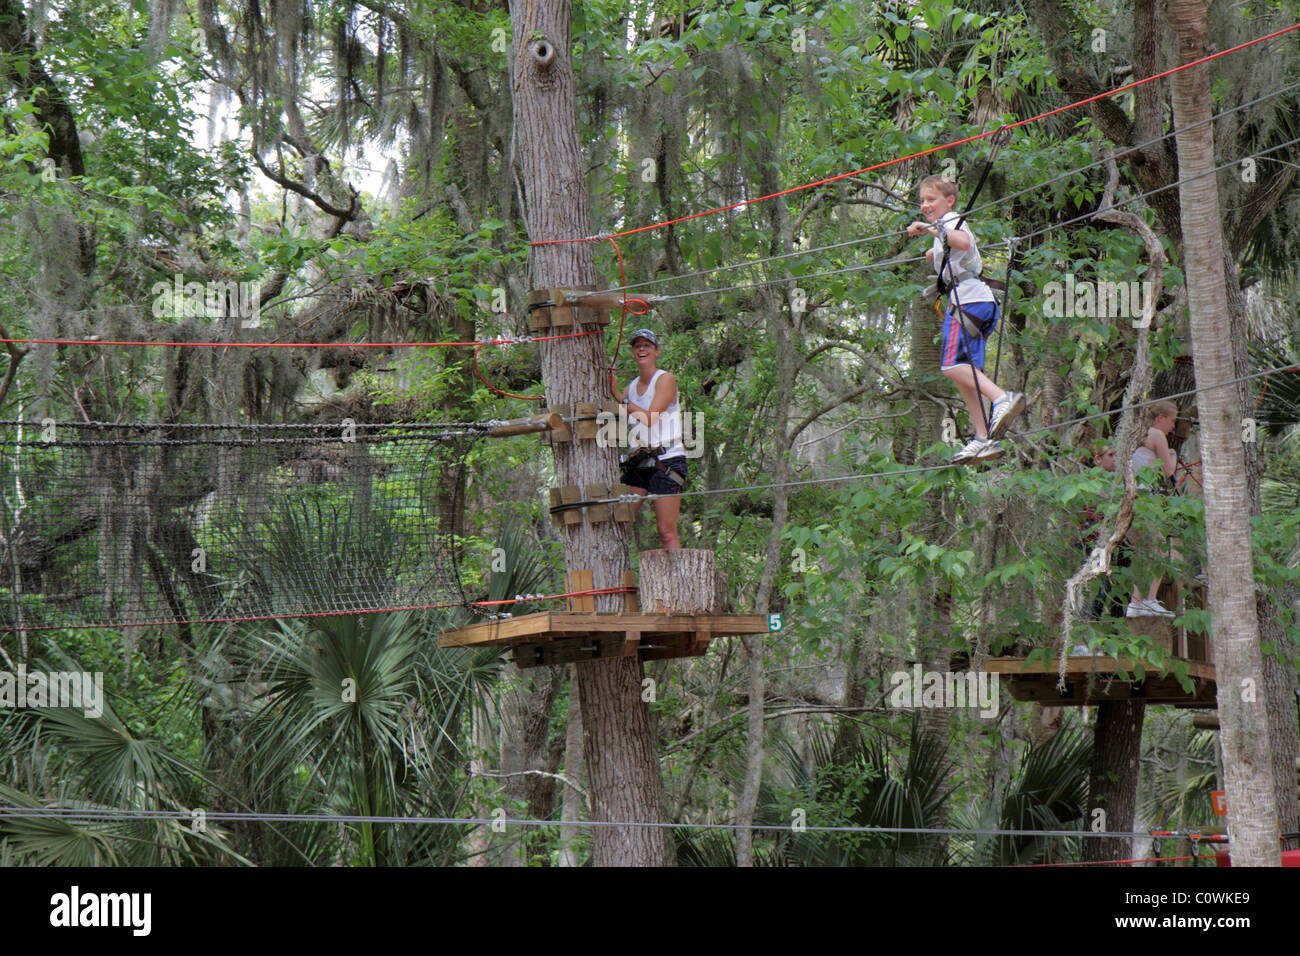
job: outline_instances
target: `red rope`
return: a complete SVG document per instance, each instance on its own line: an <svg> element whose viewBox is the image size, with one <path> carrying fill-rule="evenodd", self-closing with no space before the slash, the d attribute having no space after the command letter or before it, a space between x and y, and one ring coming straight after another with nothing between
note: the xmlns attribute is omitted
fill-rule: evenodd
<svg viewBox="0 0 1300 956"><path fill-rule="evenodd" d="M1194 855L1190 856L1152 858L1143 858L1100 861L1076 862L1033 864L1016 864L1014 868L1036 868L1105 865L1119 865L1148 862L1158 862L1179 861L1203 859L1211 859L1211 856L1199 857Z"/></svg>
<svg viewBox="0 0 1300 956"><path fill-rule="evenodd" d="M484 342L466 341L396 342L235 342L178 342L174 341L98 340L2 338L0 344L18 344L85 345L142 347L157 346L215 348L408 348L505 346L522 343L519 339L499 338ZM531 342L549 341L598 334L599 330L548 336L530 337Z"/></svg>
<svg viewBox="0 0 1300 956"><path fill-rule="evenodd" d="M454 602L420 605L409 605L357 610L334 610L330 611L187 619L183 621L172 619L125 623L97 623L70 625L46 625L24 628L25 631L41 631L79 629L98 629L124 627L144 627L163 626L181 623L205 624L210 623L245 623L268 620L300 618L310 618L436 609L465 606L495 606L534 601L544 601L579 596L638 592L638 587L616 587L592 589L537 597L529 599L518 598L493 601Z"/></svg>
<svg viewBox="0 0 1300 956"><path fill-rule="evenodd" d="M639 316L647 314L650 305L644 300L635 298L628 298L626 289L625 263L618 245L614 238L610 236L609 240L613 246L619 262L620 278L619 286L623 291L622 310L618 337L614 354L616 363L620 349L627 315L631 314ZM629 302L634 302L642 306L641 310L637 311L629 307ZM615 366L611 365L611 370Z"/></svg>
<svg viewBox="0 0 1300 956"><path fill-rule="evenodd" d="M488 381L479 370L478 357L481 346L475 349L473 356L473 368L474 372L481 382L495 392L506 397L528 401L539 401L544 400L545 396L524 396L510 393L498 388Z"/></svg>
<svg viewBox="0 0 1300 956"><path fill-rule="evenodd" d="M1202 464L1199 458L1197 461L1189 463L1181 463L1176 470L1175 475L1179 471L1185 472L1185 476L1177 482L1177 486L1181 488L1187 478L1189 478L1200 487L1204 485L1197 479L1191 469Z"/></svg>
<svg viewBox="0 0 1300 956"><path fill-rule="evenodd" d="M855 170L782 190L753 199L744 200L712 209L607 235L534 241L530 245L540 245L592 241L622 237L688 221L824 185L996 135L1005 130L1012 130L1111 96L1128 91L1142 85L1294 31L1300 28L1300 23L1292 26L1145 78L1002 127Z"/></svg>
<svg viewBox="0 0 1300 956"><path fill-rule="evenodd" d="M1265 375L1260 393L1254 404L1254 409L1257 410L1266 392L1268 385L1268 376Z"/></svg>

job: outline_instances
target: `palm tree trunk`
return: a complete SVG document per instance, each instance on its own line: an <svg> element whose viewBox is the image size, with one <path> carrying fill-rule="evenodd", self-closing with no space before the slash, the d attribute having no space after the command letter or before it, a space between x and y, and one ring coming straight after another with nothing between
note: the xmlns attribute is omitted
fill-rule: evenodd
<svg viewBox="0 0 1300 956"><path fill-rule="evenodd" d="M1258 637L1247 487L1236 390L1226 386L1233 380L1232 346L1227 322L1222 225L1214 167L1207 67L1201 66L1174 74L1172 85L1179 165L1181 218L1200 418L1207 544L1209 555L1209 594L1222 743L1224 750L1229 831L1235 865L1280 865L1279 833L1272 758L1269 749L1263 663ZM1168 0L1165 13L1178 39L1178 63L1188 63L1208 53L1206 0Z"/></svg>

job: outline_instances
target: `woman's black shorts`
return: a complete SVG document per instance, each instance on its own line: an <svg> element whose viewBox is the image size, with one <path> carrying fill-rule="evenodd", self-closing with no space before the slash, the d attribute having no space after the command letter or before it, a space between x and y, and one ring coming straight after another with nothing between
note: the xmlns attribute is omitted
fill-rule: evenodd
<svg viewBox="0 0 1300 956"><path fill-rule="evenodd" d="M668 477L665 471L655 468L634 469L627 477L626 483L634 487L646 489L649 493L664 495L681 493L688 475L686 457L679 456L674 458L661 460L660 464L682 476L683 484L679 484Z"/></svg>

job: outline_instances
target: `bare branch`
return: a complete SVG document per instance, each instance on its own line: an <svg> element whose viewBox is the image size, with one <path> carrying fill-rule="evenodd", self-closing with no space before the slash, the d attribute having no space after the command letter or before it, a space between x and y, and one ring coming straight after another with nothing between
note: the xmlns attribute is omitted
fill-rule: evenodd
<svg viewBox="0 0 1300 956"><path fill-rule="evenodd" d="M344 210L335 206L313 191L281 174L275 172L268 168L261 158L257 150L251 151L255 163L265 176L284 188L303 196L329 215L339 218L345 223L354 219L358 208L357 199L358 195L355 189L348 187L351 194L348 209Z"/></svg>

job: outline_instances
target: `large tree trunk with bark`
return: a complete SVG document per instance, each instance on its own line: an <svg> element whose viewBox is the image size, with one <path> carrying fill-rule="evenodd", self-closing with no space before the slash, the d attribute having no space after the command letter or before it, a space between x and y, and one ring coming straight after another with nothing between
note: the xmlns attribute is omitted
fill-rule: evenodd
<svg viewBox="0 0 1300 956"><path fill-rule="evenodd" d="M1104 829L1110 831L1127 831L1132 827L1136 802L1142 730L1146 704L1140 700L1120 700L1100 703L1097 711L1086 823L1092 827L1094 810L1104 810ZM1118 836L1084 840L1083 857L1085 862L1111 861L1128 858L1132 849L1130 841Z"/></svg>
<svg viewBox="0 0 1300 956"><path fill-rule="evenodd" d="M639 598L643 612L685 614L713 613L717 611L718 592L715 554L711 551L694 549L647 550L640 553Z"/></svg>
<svg viewBox="0 0 1300 956"><path fill-rule="evenodd" d="M1210 119L1208 67L1202 65L1173 75L1173 99L1180 179L1180 208L1200 417L1207 545L1209 556L1209 595L1232 854L1236 865L1280 865L1280 846L1272 760L1269 747L1263 662L1259 645L1251 545L1250 513L1239 406L1233 387L1233 363L1224 278L1224 252ZM1208 54L1206 0L1168 0L1166 14L1178 40L1178 63L1187 63Z"/></svg>
<svg viewBox="0 0 1300 956"><path fill-rule="evenodd" d="M535 242L589 236L591 231L575 109L571 49L571 0L519 0L512 4L511 80L530 238ZM662 785L648 709L641 696L642 671L639 660L618 658L581 664L575 668L580 692L592 817L594 821L660 822ZM547 404L595 402L605 393L603 336L595 334L540 343L541 361ZM565 526L565 560L569 569L593 571L595 588L620 587L629 565L627 531L618 521ZM665 831L648 827L596 827L593 831L593 862L599 866L666 864ZM594 283L596 277L591 244L581 241L533 246L533 286L539 288ZM552 444L559 485L585 485L617 482L616 450L581 441ZM596 595L597 611L616 612L622 610L622 595ZM598 331L594 313L578 310L583 330Z"/></svg>
<svg viewBox="0 0 1300 956"><path fill-rule="evenodd" d="M560 681L552 667L522 672L520 686L504 695L499 707L501 740L500 757L502 791L506 799L522 801L527 805L530 819L549 819L554 805L555 788L552 740L550 734L551 716ZM549 857L535 849L527 854L521 851L522 834L519 840L512 842L502 860L504 866L524 866L530 863L545 865Z"/></svg>

